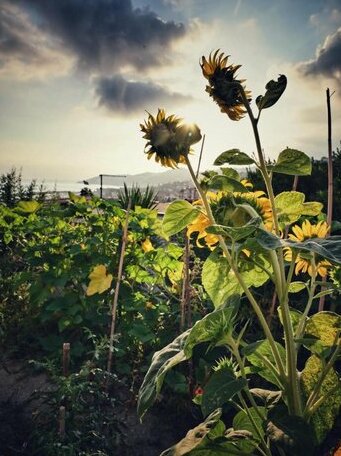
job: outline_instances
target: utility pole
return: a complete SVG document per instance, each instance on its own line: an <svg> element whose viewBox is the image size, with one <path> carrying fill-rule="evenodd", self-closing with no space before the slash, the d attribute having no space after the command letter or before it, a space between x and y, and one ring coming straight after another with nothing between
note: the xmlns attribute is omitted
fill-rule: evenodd
<svg viewBox="0 0 341 456"><path fill-rule="evenodd" d="M100 179L100 197L102 200L103 196L103 177L120 177L125 178L128 176L126 175L117 175L105 174L101 174L99 175Z"/></svg>

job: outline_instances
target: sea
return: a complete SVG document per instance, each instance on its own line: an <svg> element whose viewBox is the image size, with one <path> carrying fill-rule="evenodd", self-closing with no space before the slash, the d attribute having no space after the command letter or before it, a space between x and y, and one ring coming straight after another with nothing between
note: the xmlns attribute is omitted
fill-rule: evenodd
<svg viewBox="0 0 341 456"><path fill-rule="evenodd" d="M43 191L50 194L54 193L59 195L61 197L67 197L69 192L79 194L81 190L85 187L90 189L94 194L99 194L100 190L100 186L98 183L92 184L87 185L82 182L72 181L62 181L54 180L56 181L49 180L43 181L37 180L36 191L39 191L40 185L43 184ZM117 189L121 187L116 185L109 185L103 184L103 190L110 189ZM29 185L31 181L27 180L23 180L22 183L25 186Z"/></svg>

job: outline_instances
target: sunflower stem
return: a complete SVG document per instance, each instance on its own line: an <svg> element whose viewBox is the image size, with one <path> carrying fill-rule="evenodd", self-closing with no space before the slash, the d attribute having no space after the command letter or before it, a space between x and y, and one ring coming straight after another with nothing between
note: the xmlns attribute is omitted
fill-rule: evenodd
<svg viewBox="0 0 341 456"><path fill-rule="evenodd" d="M265 334L265 335L268 340L281 378L284 383L286 383L286 377L283 363L273 336L261 309L253 295L244 281L241 274L239 273L238 268L233 259L230 253L223 237L218 235L219 243L230 266L249 301L253 309L256 314ZM205 193L202 189L196 177L187 155L186 158L186 163L195 186L201 198L207 213L207 215L212 225L216 224L211 208Z"/></svg>
<svg viewBox="0 0 341 456"><path fill-rule="evenodd" d="M283 324L286 354L287 393L289 413L302 416L302 403L299 385L299 380L297 370L297 354L292 323L290 316L288 294L288 288L286 285L284 256L283 253L283 248L279 248L276 255L271 255L275 276L277 292L282 311ZM280 236L280 230L275 202L275 198L270 176L267 169L265 160L262 149L258 128L258 121L254 116L242 84L239 85L242 100L250 119L254 134L259 162L259 168L265 183L272 211L274 229L277 235Z"/></svg>

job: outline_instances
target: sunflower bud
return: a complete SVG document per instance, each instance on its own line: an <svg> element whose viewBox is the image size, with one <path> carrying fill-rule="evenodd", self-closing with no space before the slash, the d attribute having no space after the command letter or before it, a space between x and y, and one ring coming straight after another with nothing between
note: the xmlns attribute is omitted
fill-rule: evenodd
<svg viewBox="0 0 341 456"><path fill-rule="evenodd" d="M141 131L145 133L143 137L147 140L146 151L149 160L154 154L156 162L160 162L162 166L176 168L179 163L185 163L187 155L191 152L190 147L201 139L201 135L200 130L197 125L186 125L181 123L181 120L173 115L166 117L165 110L159 109L158 114L154 117L150 114L144 124L140 124Z"/></svg>
<svg viewBox="0 0 341 456"><path fill-rule="evenodd" d="M236 72L240 67L240 65L227 64L229 56L224 56L224 53L219 54L219 49L212 55L211 53L208 59L203 56L200 64L204 77L208 80L209 84L205 89L218 105L221 111L227 114L231 120L239 120L244 116L246 112L240 92L241 85L244 81L236 78ZM246 97L249 101L251 98L251 91L245 90Z"/></svg>

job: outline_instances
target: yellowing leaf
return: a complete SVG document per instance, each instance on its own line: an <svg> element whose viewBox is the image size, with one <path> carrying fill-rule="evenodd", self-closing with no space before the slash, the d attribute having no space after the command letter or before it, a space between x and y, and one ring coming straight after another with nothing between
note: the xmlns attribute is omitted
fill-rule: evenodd
<svg viewBox="0 0 341 456"><path fill-rule="evenodd" d="M142 247L142 249L145 253L150 251L154 249L152 244L149 238L146 238L144 242L143 240Z"/></svg>
<svg viewBox="0 0 341 456"><path fill-rule="evenodd" d="M87 288L86 293L87 296L91 296L97 293L101 294L105 291L110 288L113 278L112 274L107 274L106 267L103 265L96 265L92 271L89 275L90 282Z"/></svg>

